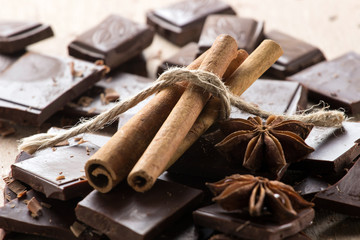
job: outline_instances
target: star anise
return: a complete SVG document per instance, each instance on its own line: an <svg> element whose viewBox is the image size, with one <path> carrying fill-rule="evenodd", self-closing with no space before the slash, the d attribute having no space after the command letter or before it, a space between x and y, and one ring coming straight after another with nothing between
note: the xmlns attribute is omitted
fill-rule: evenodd
<svg viewBox="0 0 360 240"><path fill-rule="evenodd" d="M269 179L261 177L255 177L251 175L245 175L235 174L224 179L214 183L207 183L207 185L212 192L216 197L213 198L221 207L228 211L248 209L250 215L255 217L265 215L270 213L275 219L280 221L296 217L300 210L314 206L314 204L305 200L290 186L278 181L270 181Z"/></svg>
<svg viewBox="0 0 360 240"><path fill-rule="evenodd" d="M220 129L226 136L222 141L215 145L220 151L225 153L233 162L235 160L241 163L246 168L255 171L262 169L266 169L272 173L277 173L285 166L287 162L293 162L300 159L314 150L313 148L307 145L304 141L314 125L294 120L285 120L281 117L277 116L269 116L264 124L260 117L249 117L248 120L242 119L232 119L224 121L220 124Z"/></svg>

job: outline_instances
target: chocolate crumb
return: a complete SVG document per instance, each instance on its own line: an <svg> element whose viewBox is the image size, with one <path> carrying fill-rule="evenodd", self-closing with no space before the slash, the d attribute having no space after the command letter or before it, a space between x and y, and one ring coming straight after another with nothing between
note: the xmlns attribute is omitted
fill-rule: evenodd
<svg viewBox="0 0 360 240"><path fill-rule="evenodd" d="M17 194L17 198L21 198L25 196L27 192L26 190Z"/></svg>
<svg viewBox="0 0 360 240"><path fill-rule="evenodd" d="M102 105L107 105L110 103L106 100L105 96L104 92L103 94L102 92L100 95L100 98Z"/></svg>
<svg viewBox="0 0 360 240"><path fill-rule="evenodd" d="M107 103L112 102L114 102L119 99L120 95L119 94L115 89L111 88L106 88L105 91L105 99Z"/></svg>
<svg viewBox="0 0 360 240"><path fill-rule="evenodd" d="M78 141L78 145L82 144L88 141L85 141L87 140L81 139L82 140Z"/></svg>
<svg viewBox="0 0 360 240"><path fill-rule="evenodd" d="M75 141L77 142L83 139L82 137L75 137L74 140Z"/></svg>
<svg viewBox="0 0 360 240"><path fill-rule="evenodd" d="M56 177L56 180L59 181L65 179L65 176L63 175L59 175L61 176Z"/></svg>
<svg viewBox="0 0 360 240"><path fill-rule="evenodd" d="M83 75L83 71L79 71L75 70L75 66L74 62L71 62L69 63L71 74L73 77L82 77Z"/></svg>
<svg viewBox="0 0 360 240"><path fill-rule="evenodd" d="M40 216L41 214L42 207L41 206L37 199L34 197L33 197L28 201L27 205L28 209L31 213L31 216L34 218L36 218Z"/></svg>
<svg viewBox="0 0 360 240"><path fill-rule="evenodd" d="M69 144L68 140L63 140L65 141L62 141L54 145L55 147L68 146Z"/></svg>
<svg viewBox="0 0 360 240"><path fill-rule="evenodd" d="M95 112L96 110L96 108L94 107L90 109L86 112L89 114L91 114Z"/></svg>
<svg viewBox="0 0 360 240"><path fill-rule="evenodd" d="M70 227L70 229L74 235L74 236L78 238L86 229L86 226L82 224L77 221L75 221Z"/></svg>
<svg viewBox="0 0 360 240"><path fill-rule="evenodd" d="M54 152L58 149L56 147L52 147L52 151Z"/></svg>
<svg viewBox="0 0 360 240"><path fill-rule="evenodd" d="M87 107L92 103L94 99L90 97L86 96L83 96L78 100L77 105L79 105L85 107Z"/></svg>

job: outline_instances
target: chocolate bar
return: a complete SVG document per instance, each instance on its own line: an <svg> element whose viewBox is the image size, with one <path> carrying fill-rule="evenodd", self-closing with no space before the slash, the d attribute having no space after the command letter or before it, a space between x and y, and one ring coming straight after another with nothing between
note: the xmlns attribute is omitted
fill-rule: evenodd
<svg viewBox="0 0 360 240"><path fill-rule="evenodd" d="M225 159L225 157L213 146L223 140L225 136L214 126L210 129L202 136L184 153L180 159L173 164L173 166L168 169L168 172L196 176L200 176L208 178L219 178L236 173L241 173L245 174L250 172L248 170L238 166L234 166ZM241 96L245 101L253 103L265 110L280 114L285 113L291 114L295 112L299 103L304 103L304 99L306 99L306 94L302 93L302 89L300 85L288 85L287 82L281 81L273 81L259 79ZM234 108L229 118L247 118L251 115ZM275 178L272 176L268 176L266 177Z"/></svg>
<svg viewBox="0 0 360 240"><path fill-rule="evenodd" d="M135 95L153 83L153 80L135 75L127 73L118 72L118 73L110 75L110 77L99 82L91 89L85 93L79 98L67 105L65 109L66 112L72 115L82 116L86 116L91 117L99 114L109 109L115 105L117 100L124 100ZM146 104L146 100L127 111L119 116L119 122L123 124L134 115ZM106 100L106 95L105 91L109 89L113 90L119 95L119 99L110 102ZM89 99L90 102L81 103L81 100L85 98Z"/></svg>
<svg viewBox="0 0 360 240"><path fill-rule="evenodd" d="M285 79L286 77L296 73L310 66L325 60L325 56L323 54L320 49L310 44L300 40L278 31L273 31L265 33L265 38L271 39L278 43L282 48L284 52L282 56L277 60L265 74L266 76L270 76L279 79Z"/></svg>
<svg viewBox="0 0 360 240"><path fill-rule="evenodd" d="M89 157L99 149L102 145L106 143L109 137L91 134L84 134L79 141L74 141L74 138L70 140L71 144L69 146L59 147L37 153L34 157L27 160L16 163L11 166L13 178L27 184L32 188L43 193L49 198L53 198L62 200L66 200L82 196L86 196L92 189L85 178L84 166Z"/></svg>
<svg viewBox="0 0 360 240"><path fill-rule="evenodd" d="M54 35L52 30L50 26L41 23L28 21L29 22L11 21L7 21L5 22L0 22L0 53L12 54L20 51L24 49L29 45L50 37Z"/></svg>
<svg viewBox="0 0 360 240"><path fill-rule="evenodd" d="M147 12L147 24L153 27L157 33L178 46L183 46L190 42L198 42L206 17L211 14L235 14L234 10L226 3L216 0L199 0L197 1L187 0L185 1L178 2L166 7L157 9Z"/></svg>
<svg viewBox="0 0 360 240"><path fill-rule="evenodd" d="M193 61L196 57L198 51L198 47L197 43L191 42L190 42L180 49L177 53L165 60L163 62L158 68L157 73L159 75L171 67L185 67L192 63Z"/></svg>
<svg viewBox="0 0 360 240"><path fill-rule="evenodd" d="M74 209L77 203L77 200L73 201L61 201L52 199L48 199L43 195L33 190L29 190L23 199L14 199L0 208L0 225L4 230L17 233L36 235L62 240L62 239L107 239L100 235L99 235L86 225L84 231L77 238L70 229L76 220ZM26 203L34 197L41 204L41 212L39 216L35 218L30 215L27 204ZM11 234L9 234L8 239L10 238ZM12 234L16 236L17 234ZM93 236L93 238L88 237Z"/></svg>
<svg viewBox="0 0 360 240"><path fill-rule="evenodd" d="M260 218L251 218L247 213L239 211L228 211L224 210L217 204L212 204L212 205L204 207L194 211L193 215L195 224L215 229L216 230L243 239L281 239L295 234L310 225L314 217L314 210L310 208L305 209L299 212L297 218L280 223L270 222L266 217Z"/></svg>
<svg viewBox="0 0 360 240"><path fill-rule="evenodd" d="M360 123L354 122L344 122L342 128L314 127L305 141L310 146L316 150L309 154L304 161L298 163L297 165L305 168L307 172L311 172L313 174L322 174L325 176L330 177L330 175L335 175L342 172L360 153L359 137L360 127Z"/></svg>
<svg viewBox="0 0 360 240"><path fill-rule="evenodd" d="M101 232L111 239L117 239L121 238L134 240L145 239L151 239L162 232L186 211L192 210L198 204L201 199L201 191L184 186L179 184L158 180L152 189L144 193L136 192L123 182L109 193L103 194L97 191L93 191L79 203L75 210L77 218L81 221Z"/></svg>
<svg viewBox="0 0 360 240"><path fill-rule="evenodd" d="M203 27L198 44L199 46L199 52L202 53L211 47L215 40L218 35L223 34L229 34L237 41L239 49L243 49L250 53L257 47L264 38L264 34L263 31L264 27L264 23L260 21L260 22L250 18L241 18L236 16L228 15L211 15L207 17L207 18Z"/></svg>
<svg viewBox="0 0 360 240"><path fill-rule="evenodd" d="M314 201L317 206L323 208L327 208L332 210L338 212L354 216L360 216L360 204L359 199L360 193L359 186L358 182L360 173L360 162L358 157L357 160L353 166L345 176L339 181L333 185L315 195Z"/></svg>
<svg viewBox="0 0 360 240"><path fill-rule="evenodd" d="M30 124L39 125L64 106L69 101L78 96L95 83L100 80L105 70L104 67L76 60L68 59L64 59L33 53L27 53L18 59L4 70L0 74L1 91L0 98L0 118L8 119L21 124Z"/></svg>
<svg viewBox="0 0 360 240"><path fill-rule="evenodd" d="M350 114L355 114L360 113L360 96L359 92L360 82L358 80L360 76L360 55L352 51L333 60L319 63L300 72L287 78L287 80L296 81L300 83L309 90L309 98L315 101L322 100L329 104L331 108L343 108Z"/></svg>
<svg viewBox="0 0 360 240"><path fill-rule="evenodd" d="M153 39L154 33L148 26L142 25L117 15L110 15L100 23L79 36L73 41L72 41L68 47L69 55L85 60L90 61L103 60L105 64L111 68L117 67L134 57L140 54L144 49L150 45Z"/></svg>

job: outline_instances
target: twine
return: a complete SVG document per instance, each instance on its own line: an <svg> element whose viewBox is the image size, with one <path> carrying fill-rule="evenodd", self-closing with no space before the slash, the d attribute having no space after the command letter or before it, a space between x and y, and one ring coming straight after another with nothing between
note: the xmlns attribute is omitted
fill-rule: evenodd
<svg viewBox="0 0 360 240"><path fill-rule="evenodd" d="M231 104L243 111L265 118L275 114L260 109L252 104L246 102L237 96L231 93L224 83L213 73L200 70L190 70L183 68L171 68L165 72L155 81L153 85L145 89L136 95L124 101L120 101L111 108L95 117L87 120L83 119L76 125L68 130L57 133L40 133L20 140L19 149L31 153L44 148L51 147L62 141L66 140L79 134L87 132L94 132L103 128L118 119L118 115L125 112L153 94L178 82L185 81L200 87L214 96L220 98L222 105L221 118L228 118L231 111ZM281 115L286 119L292 119L314 124L318 126L324 126L329 127L340 126L345 119L344 112L335 110L330 112L327 107L312 113L306 113L291 115Z"/></svg>

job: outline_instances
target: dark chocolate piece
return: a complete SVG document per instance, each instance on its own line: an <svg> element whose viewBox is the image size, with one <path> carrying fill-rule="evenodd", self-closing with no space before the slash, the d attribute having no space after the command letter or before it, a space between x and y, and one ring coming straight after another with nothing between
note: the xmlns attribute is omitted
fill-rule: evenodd
<svg viewBox="0 0 360 240"><path fill-rule="evenodd" d="M0 75L1 92L0 95L0 118L11 120L21 124L32 124L39 125L42 123L54 113L59 110L69 101L80 95L96 82L100 80L104 71L104 67L77 60L56 58L35 53L27 53L5 69ZM74 63L75 73L82 76L76 77L71 71L70 63Z"/></svg>
<svg viewBox="0 0 360 240"><path fill-rule="evenodd" d="M182 46L192 41L197 42L199 39L206 17L211 14L235 14L234 10L226 3L216 0L199 0L195 1L191 0L178 2L166 7L157 9L147 12L147 23L155 28L155 31L160 35L177 45Z"/></svg>
<svg viewBox="0 0 360 240"><path fill-rule="evenodd" d="M182 156L179 160L175 162L173 166L168 169L169 172L195 176L200 176L208 178L219 178L236 173L249 173L248 170L240 166L234 166L228 162L225 158L214 146L216 144L220 142L225 136L220 131L216 131L217 127L214 126L194 143ZM298 104L304 96L301 92L301 85L288 85L283 81L279 81L257 80L242 96L246 101L254 103L264 110L271 111L278 114L285 113L291 114L295 112ZM232 118L248 118L250 115L234 108L230 116ZM278 177L281 177L284 171L281 171ZM272 176L266 176L270 178L275 178Z"/></svg>
<svg viewBox="0 0 360 240"><path fill-rule="evenodd" d="M296 218L282 223L275 223L265 217L259 218L250 218L247 213L238 211L229 211L223 210L217 203L209 206L198 209L193 214L195 224L211 228L227 234L245 239L281 239L295 234L310 225L314 217L314 210L310 208L301 211Z"/></svg>
<svg viewBox="0 0 360 240"><path fill-rule="evenodd" d="M0 53L11 54L20 51L24 49L29 45L50 37L54 35L52 30L50 26L46 25L36 22L24 22L9 21L5 22L0 22Z"/></svg>
<svg viewBox="0 0 360 240"><path fill-rule="evenodd" d="M310 44L287 35L278 31L272 31L265 34L265 38L271 39L278 43L282 48L284 52L282 56L271 67L265 74L279 79L285 79L286 77L296 73L308 67L317 63L325 60L324 56L320 49Z"/></svg>
<svg viewBox="0 0 360 240"><path fill-rule="evenodd" d="M34 189L43 193L49 198L53 198L62 200L66 200L81 196L86 196L92 189L85 178L84 166L89 157L97 151L109 138L104 136L89 134L85 134L82 138L85 142L80 144L74 140L70 146L60 147L37 153L36 156L28 160L16 163L11 166L12 170L12 175L14 179L24 182ZM96 139L95 142L91 140Z"/></svg>
<svg viewBox="0 0 360 240"><path fill-rule="evenodd" d="M198 47L197 43L191 42L190 42L179 50L178 52L169 58L165 60L164 61L158 68L157 73L159 75L169 68L177 66L178 67L185 67L192 63L194 59L195 59L198 52Z"/></svg>
<svg viewBox="0 0 360 240"><path fill-rule="evenodd" d="M356 162L346 175L339 181L325 190L315 195L314 201L317 207L326 208L330 209L334 211L354 216L360 216L360 203L359 199L360 193L360 185L358 184L359 180L360 172L360 163L359 158Z"/></svg>
<svg viewBox="0 0 360 240"><path fill-rule="evenodd" d="M343 108L350 113L356 114L360 112L360 96L359 92L360 86L360 55L354 52L350 52L331 61L322 62L315 65L287 78L287 80L296 81L300 83L309 90L309 98L315 101L322 100L329 104L331 108Z"/></svg>
<svg viewBox="0 0 360 240"><path fill-rule="evenodd" d="M67 105L65 111L73 115L82 116L86 116L91 117L99 114L109 109L114 106L117 102L112 102L106 103L102 100L101 95L102 93L104 97L106 89L112 89L116 91L120 96L119 101L124 100L136 95L138 93L153 83L153 79L146 78L131 74L127 73L119 73L110 75L110 77L99 82L91 89L84 94L73 102ZM126 122L134 115L145 105L147 101L145 100L140 103L119 116L119 120L120 124L124 124ZM85 97L89 97L91 102L91 103L83 105L78 101Z"/></svg>
<svg viewBox="0 0 360 240"><path fill-rule="evenodd" d="M295 191L299 193L302 197L309 199L311 198L317 193L326 189L329 185L327 181L318 177L308 176L300 182L294 185L293 187Z"/></svg>
<svg viewBox="0 0 360 240"><path fill-rule="evenodd" d="M175 183L158 180L152 189L144 193L137 193L124 182L107 194L103 194L96 191L91 192L86 198L79 203L76 209L76 215L79 220L96 229L106 235L111 239L119 239L119 238L135 240L144 239L152 239L162 231L172 224L184 211L188 211L198 204L201 198L201 190L194 189Z"/></svg>
<svg viewBox="0 0 360 240"><path fill-rule="evenodd" d="M70 228L76 220L74 209L78 200L70 201L62 201L51 199L47 199L44 195L33 190L29 190L23 199L14 199L0 208L0 225L4 230L15 233L9 234L6 239L14 239L10 236L20 237L18 236L27 237L19 239L28 239L26 234L37 235L43 237L62 240L64 239L107 239L102 235L97 233L87 226L85 230L78 238L74 236ZM34 218L30 215L26 202L33 197L42 205L41 213L38 217Z"/></svg>
<svg viewBox="0 0 360 240"><path fill-rule="evenodd" d="M310 146L316 150L309 154L304 161L298 163L298 165L305 166L308 172L312 172L314 174L323 174L327 177L332 174L341 173L360 153L359 136L360 128L360 123L354 122L344 122L342 128L314 127L305 141Z"/></svg>
<svg viewBox="0 0 360 240"><path fill-rule="evenodd" d="M116 69L116 73L113 74L115 74L119 72L124 72L133 74L138 75L144 77L148 77L147 64L147 62L143 53L140 54L132 58L121 65L117 68Z"/></svg>
<svg viewBox="0 0 360 240"><path fill-rule="evenodd" d="M203 28L201 34L199 42L199 50L201 54L211 47L217 37L221 34L229 34L237 41L239 49L243 49L250 53L257 47L264 38L264 34L263 32L264 26L264 22L257 22L256 20L249 18L241 18L236 16L228 15L209 15L206 20Z"/></svg>
<svg viewBox="0 0 360 240"><path fill-rule="evenodd" d="M68 47L69 55L82 59L93 62L100 59L104 61L105 64L111 68L117 67L134 57L140 54L144 49L150 45L153 39L154 33L148 26L144 25L138 24L130 20L117 15L110 15L99 24L77 37Z"/></svg>

